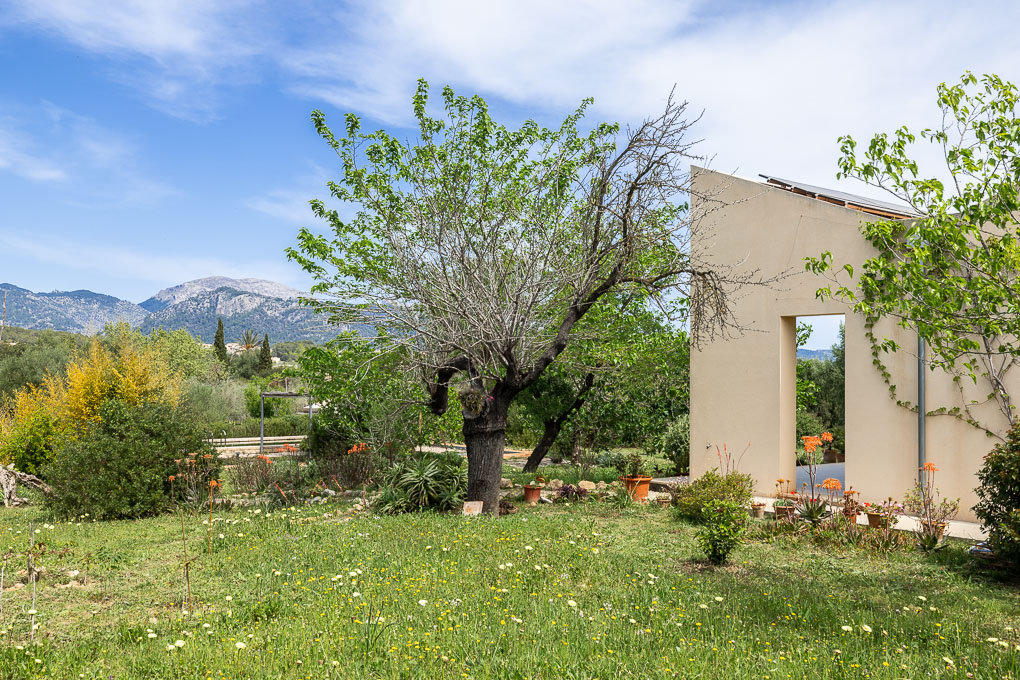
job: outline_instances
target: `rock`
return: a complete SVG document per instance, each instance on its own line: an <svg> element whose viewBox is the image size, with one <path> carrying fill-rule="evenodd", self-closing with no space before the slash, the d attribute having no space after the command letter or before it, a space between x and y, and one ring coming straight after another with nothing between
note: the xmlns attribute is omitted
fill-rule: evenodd
<svg viewBox="0 0 1020 680"><path fill-rule="evenodd" d="M595 483L588 480L581 480L577 485L579 488L589 492L595 491L597 489L597 485Z"/></svg>
<svg viewBox="0 0 1020 680"><path fill-rule="evenodd" d="M324 489L322 493L325 496L331 497L335 497L336 496L336 492L331 489Z"/></svg>
<svg viewBox="0 0 1020 680"><path fill-rule="evenodd" d="M561 479L554 479L547 483L545 488L551 491L556 491L563 487L564 483Z"/></svg>
<svg viewBox="0 0 1020 680"><path fill-rule="evenodd" d="M599 481L595 486L596 490L600 492L605 491L609 488L609 485L604 481Z"/></svg>
<svg viewBox="0 0 1020 680"><path fill-rule="evenodd" d="M501 478L499 486L500 489L512 489L514 485L511 479L505 478Z"/></svg>
<svg viewBox="0 0 1020 680"><path fill-rule="evenodd" d="M314 505L315 504L320 504L326 501L325 500L322 496L317 496L310 499L309 503Z"/></svg>

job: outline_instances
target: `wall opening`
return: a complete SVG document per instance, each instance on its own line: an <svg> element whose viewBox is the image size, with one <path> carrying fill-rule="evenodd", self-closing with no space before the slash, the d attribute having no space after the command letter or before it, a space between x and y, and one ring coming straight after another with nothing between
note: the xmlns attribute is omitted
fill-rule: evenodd
<svg viewBox="0 0 1020 680"><path fill-rule="evenodd" d="M809 480L807 464L809 456L802 441L802 436L832 433L833 440L814 453L814 461L819 464L816 485L830 477L839 480L841 487L846 487L845 462L848 454L845 434L846 414L844 314L820 316L799 316L784 319L793 331L787 339L795 345L795 357L793 363L784 367L787 377L786 384L793 393L783 400L784 409L792 409L793 413L782 419L789 429L793 429L792 438L787 431L782 439L793 444L792 450L783 454L794 456L795 482L798 490Z"/></svg>

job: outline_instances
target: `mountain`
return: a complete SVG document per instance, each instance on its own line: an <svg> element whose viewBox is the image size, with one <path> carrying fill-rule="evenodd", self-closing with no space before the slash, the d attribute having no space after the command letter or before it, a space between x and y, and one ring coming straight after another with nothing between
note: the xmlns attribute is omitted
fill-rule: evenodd
<svg viewBox="0 0 1020 680"><path fill-rule="evenodd" d="M254 278L236 279L219 276L214 276L195 280L162 290L138 305L149 312L158 312L181 301L224 288L228 288L240 291L254 293L267 297L285 299L295 299L302 295L300 291L279 283Z"/></svg>
<svg viewBox="0 0 1020 680"><path fill-rule="evenodd" d="M235 340L247 329L253 329L260 335L268 332L271 342L306 340L322 342L335 338L340 329L328 326L309 309L299 303L299 291L279 283L257 279L233 279L225 277L209 277L184 283L158 292L140 305L114 297L83 290L68 292L37 293L9 284L0 284L0 296L7 291L7 325L31 329L50 329L92 335L102 330L107 323L124 321L146 333L158 327L172 330L183 328L206 342L212 342L219 317L223 317L227 342Z"/></svg>
<svg viewBox="0 0 1020 680"><path fill-rule="evenodd" d="M272 342L303 340L323 342L336 337L339 329L327 325L321 318L316 318L311 309L300 304L296 298L281 298L229 287L223 287L208 291L202 291L174 303L146 316L139 328L145 334L158 327L170 330L183 328L208 343L213 341L219 318L223 318L227 342L235 341L246 329L253 329L260 335L267 332Z"/></svg>
<svg viewBox="0 0 1020 680"><path fill-rule="evenodd" d="M0 293L7 292L6 324L29 329L50 329L74 332L90 335L101 331L107 323L122 320L137 326L147 315L146 310L131 302L86 290L68 291L56 291L48 293L37 293L9 284L0 284Z"/></svg>
<svg viewBox="0 0 1020 680"><path fill-rule="evenodd" d="M833 359L833 353L831 349L819 349L815 350L798 348L797 353L797 359L816 359L824 361L829 361Z"/></svg>

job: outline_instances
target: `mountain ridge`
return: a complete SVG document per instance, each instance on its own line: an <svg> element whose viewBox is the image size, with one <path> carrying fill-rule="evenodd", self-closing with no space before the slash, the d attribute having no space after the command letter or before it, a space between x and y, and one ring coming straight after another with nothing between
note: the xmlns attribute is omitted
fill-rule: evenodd
<svg viewBox="0 0 1020 680"><path fill-rule="evenodd" d="M300 291L281 283L255 278L236 279L214 276L186 282L161 290L140 304L84 289L73 291L34 292L9 283L0 283L0 290L7 293L7 324L35 330L50 329L93 335L99 332L109 323L124 321L146 333L159 326L169 330L182 328L207 342L212 341L218 318L222 317L228 339L238 336L246 329L253 328L260 336L267 332L273 342L301 340L326 341L336 336L339 330L316 318L311 309L299 303Z"/></svg>

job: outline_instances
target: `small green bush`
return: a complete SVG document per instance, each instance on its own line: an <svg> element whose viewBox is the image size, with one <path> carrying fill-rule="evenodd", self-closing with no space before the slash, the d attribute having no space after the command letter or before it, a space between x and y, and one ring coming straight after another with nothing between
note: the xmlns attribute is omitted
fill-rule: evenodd
<svg viewBox="0 0 1020 680"><path fill-rule="evenodd" d="M809 435L817 435L826 430L826 426L817 416L810 412L806 411L798 411L796 414L796 434L798 442L801 437Z"/></svg>
<svg viewBox="0 0 1020 680"><path fill-rule="evenodd" d="M464 459L455 454L412 454L398 460L384 475L381 486L381 494L375 506L378 511L387 514L394 514L427 510L449 511L459 508L464 501L467 490L467 467Z"/></svg>
<svg viewBox="0 0 1020 680"><path fill-rule="evenodd" d="M703 509L704 525L697 531L696 540L712 564L719 565L723 564L734 549L743 543L748 517L747 504L731 500L716 499L708 502Z"/></svg>
<svg viewBox="0 0 1020 680"><path fill-rule="evenodd" d="M705 510L712 501L731 501L740 505L746 510L753 494L754 484L750 475L734 472L723 476L713 469L676 491L673 502L673 516L678 519L699 523L706 522Z"/></svg>
<svg viewBox="0 0 1020 680"><path fill-rule="evenodd" d="M207 431L209 436L217 438L224 436L228 438L251 437L258 437L260 432L260 422L258 418L248 417L239 422L219 422L203 425L203 430ZM308 434L308 414L294 414L289 415L266 418L264 435L268 437L302 435Z"/></svg>
<svg viewBox="0 0 1020 680"><path fill-rule="evenodd" d="M984 463L978 472L980 486L975 490L980 501L974 506L975 513L987 531L994 550L1000 557L1020 566L1020 424L1013 427L1007 435L1006 441L997 445L985 457Z"/></svg>
<svg viewBox="0 0 1020 680"><path fill-rule="evenodd" d="M154 515L168 508L175 499L171 495L175 490L183 500L184 484L171 485L170 477L179 475L178 461L214 453L200 431L183 411L158 403L132 408L118 400L107 400L100 409L101 422L91 424L74 440L65 445L46 469L47 479L53 491L45 497L47 506L60 516L75 517L87 514L94 519L115 519L136 518Z"/></svg>
<svg viewBox="0 0 1020 680"><path fill-rule="evenodd" d="M672 463L675 475L685 474L689 471L690 463L690 419L688 414L683 414L670 424L659 440L658 451L659 455Z"/></svg>
<svg viewBox="0 0 1020 680"><path fill-rule="evenodd" d="M60 436L51 417L42 410L32 416L30 420L19 424L9 435L0 452L0 461L7 460L13 462L15 469L25 473L45 476L44 470L48 463L52 461L59 446Z"/></svg>

